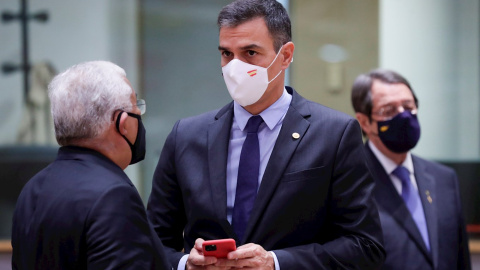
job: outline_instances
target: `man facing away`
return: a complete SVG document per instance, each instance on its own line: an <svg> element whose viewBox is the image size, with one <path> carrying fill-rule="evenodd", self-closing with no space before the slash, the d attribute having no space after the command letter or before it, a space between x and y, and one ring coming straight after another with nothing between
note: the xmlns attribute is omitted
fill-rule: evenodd
<svg viewBox="0 0 480 270"><path fill-rule="evenodd" d="M447 167L411 154L410 150L417 144L420 136L420 126L417 118L418 101L408 81L398 73L390 70L377 69L357 77L352 87L352 103L362 129L368 138L365 148L367 156L368 165L376 184L374 195L379 208L381 222L383 231L384 245L387 254L385 263L382 268L390 270L401 269L433 269L437 270L460 269L471 269L467 236L464 223L460 198L458 181L455 172Z"/></svg>
<svg viewBox="0 0 480 270"><path fill-rule="evenodd" d="M298 270L303 269L374 269L381 264L385 255L381 243L381 232L377 209L372 199L373 183L366 167L359 125L352 117L304 99L293 88L284 86L285 71L293 59L294 45L291 41L291 27L289 17L281 4L274 0L244 0L231 3L223 8L218 17L221 64L226 86L234 101L218 110L177 121L166 141L154 175L152 190L147 209L155 229L165 245L170 262L178 269L233 269L237 268ZM225 260L203 255L201 246L204 240L234 238L238 246L237 250L229 253Z"/></svg>
<svg viewBox="0 0 480 270"><path fill-rule="evenodd" d="M110 62L102 61L94 61L76 65L55 77L48 87L56 138L60 146L56 160L32 178L24 187L17 201L13 221L12 244L13 248L12 269L169 269L161 243L148 222L142 201L136 189L123 170L130 164L136 163L144 159L145 151L145 131L140 117L145 111L145 101L136 99L136 94L127 78L124 70Z"/></svg>

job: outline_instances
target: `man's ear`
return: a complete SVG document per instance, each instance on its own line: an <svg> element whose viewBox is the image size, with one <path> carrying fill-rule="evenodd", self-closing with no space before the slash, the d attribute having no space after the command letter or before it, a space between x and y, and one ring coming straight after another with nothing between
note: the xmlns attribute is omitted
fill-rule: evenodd
<svg viewBox="0 0 480 270"><path fill-rule="evenodd" d="M126 127L127 123L126 119L128 118L128 114L125 112L121 111L121 113L120 111L118 116L117 114L116 126L118 122L118 131L121 135L126 136L128 132Z"/></svg>
<svg viewBox="0 0 480 270"><path fill-rule="evenodd" d="M371 122L368 116L362 113L357 112L355 115L361 127L364 134L368 134L368 132L370 129Z"/></svg>
<svg viewBox="0 0 480 270"><path fill-rule="evenodd" d="M284 44L282 49L283 49L282 55L283 55L282 69L287 69L292 61L293 61L293 55L295 47L293 43L294 42L286 42L288 43Z"/></svg>

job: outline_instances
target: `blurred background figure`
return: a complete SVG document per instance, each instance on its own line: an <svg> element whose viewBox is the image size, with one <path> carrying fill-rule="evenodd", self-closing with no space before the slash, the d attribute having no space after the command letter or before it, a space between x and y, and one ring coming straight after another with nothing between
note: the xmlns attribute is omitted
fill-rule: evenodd
<svg viewBox="0 0 480 270"><path fill-rule="evenodd" d="M56 145L55 136L53 129L53 123L50 111L50 103L48 97L48 85L53 78L57 73L53 66L47 62L39 62L34 65L30 71L31 83L25 103L24 111L22 115L21 125L19 128L17 142L20 144L29 145Z"/></svg>
<svg viewBox="0 0 480 270"><path fill-rule="evenodd" d="M456 174L452 169L438 163L426 160L410 153L420 139L420 127L417 116L418 112L418 101L408 81L398 73L390 70L377 69L357 77L352 88L352 103L362 130L368 139L365 145L368 165L376 183L374 194L379 209L385 247L387 256L382 269L445 269L471 269L467 236L460 197L459 183Z"/></svg>

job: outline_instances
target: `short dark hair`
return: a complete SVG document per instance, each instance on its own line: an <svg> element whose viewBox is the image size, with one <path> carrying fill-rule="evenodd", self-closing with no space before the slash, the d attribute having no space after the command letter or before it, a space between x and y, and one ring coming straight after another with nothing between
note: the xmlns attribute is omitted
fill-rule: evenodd
<svg viewBox="0 0 480 270"><path fill-rule="evenodd" d="M264 19L270 34L272 38L275 51L278 52L283 45L291 40L291 23L287 12L281 4L275 0L236 0L226 6L220 11L217 22L219 29L223 27L235 27L250 20L260 17Z"/></svg>
<svg viewBox="0 0 480 270"><path fill-rule="evenodd" d="M374 80L378 80L384 83L391 84L396 84L398 83L406 85L410 90L414 98L415 103L418 108L418 101L416 96L410 84L403 76L396 72L391 70L383 69L375 69L366 74L362 74L357 77L354 82L352 88L351 99L355 112L362 113L366 115L371 119L372 107L371 90Z"/></svg>

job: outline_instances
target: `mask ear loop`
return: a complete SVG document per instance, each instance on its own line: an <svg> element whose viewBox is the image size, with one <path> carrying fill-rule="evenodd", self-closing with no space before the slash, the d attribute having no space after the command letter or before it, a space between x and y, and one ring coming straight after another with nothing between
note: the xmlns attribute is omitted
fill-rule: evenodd
<svg viewBox="0 0 480 270"><path fill-rule="evenodd" d="M118 115L116 121L116 128L118 132L120 132L119 127L121 115L125 112L123 111L121 111Z"/></svg>
<svg viewBox="0 0 480 270"><path fill-rule="evenodd" d="M129 141L127 137L122 134L121 133L119 129L119 127L121 116L123 113L127 113L123 111L121 111L117 117L116 124L116 128L117 130L120 134L126 141L129 145L132 150L132 154L133 152L133 144Z"/></svg>
<svg viewBox="0 0 480 270"><path fill-rule="evenodd" d="M120 134L125 140L129 146L132 154L132 158L133 158L134 146L128 139L127 137L120 133L119 127L121 116L124 113L126 113L125 111L121 111L118 115L117 117L116 124L116 128L117 130ZM128 114L128 111L127 113Z"/></svg>
<svg viewBox="0 0 480 270"><path fill-rule="evenodd" d="M266 69L270 68L271 66L275 61L279 55L281 50L282 50L283 46L282 44L282 46L279 50L274 59L271 63Z"/></svg>
<svg viewBox="0 0 480 270"><path fill-rule="evenodd" d="M271 63L266 69L268 70L273 64L279 55L281 50L282 50L283 46L282 44L282 46L279 50L273 61ZM271 80L267 82L270 83L276 79L282 72L282 70L280 70L280 72Z"/></svg>
<svg viewBox="0 0 480 270"><path fill-rule="evenodd" d="M282 72L282 69L273 79L268 82L269 83L270 83L276 79Z"/></svg>

